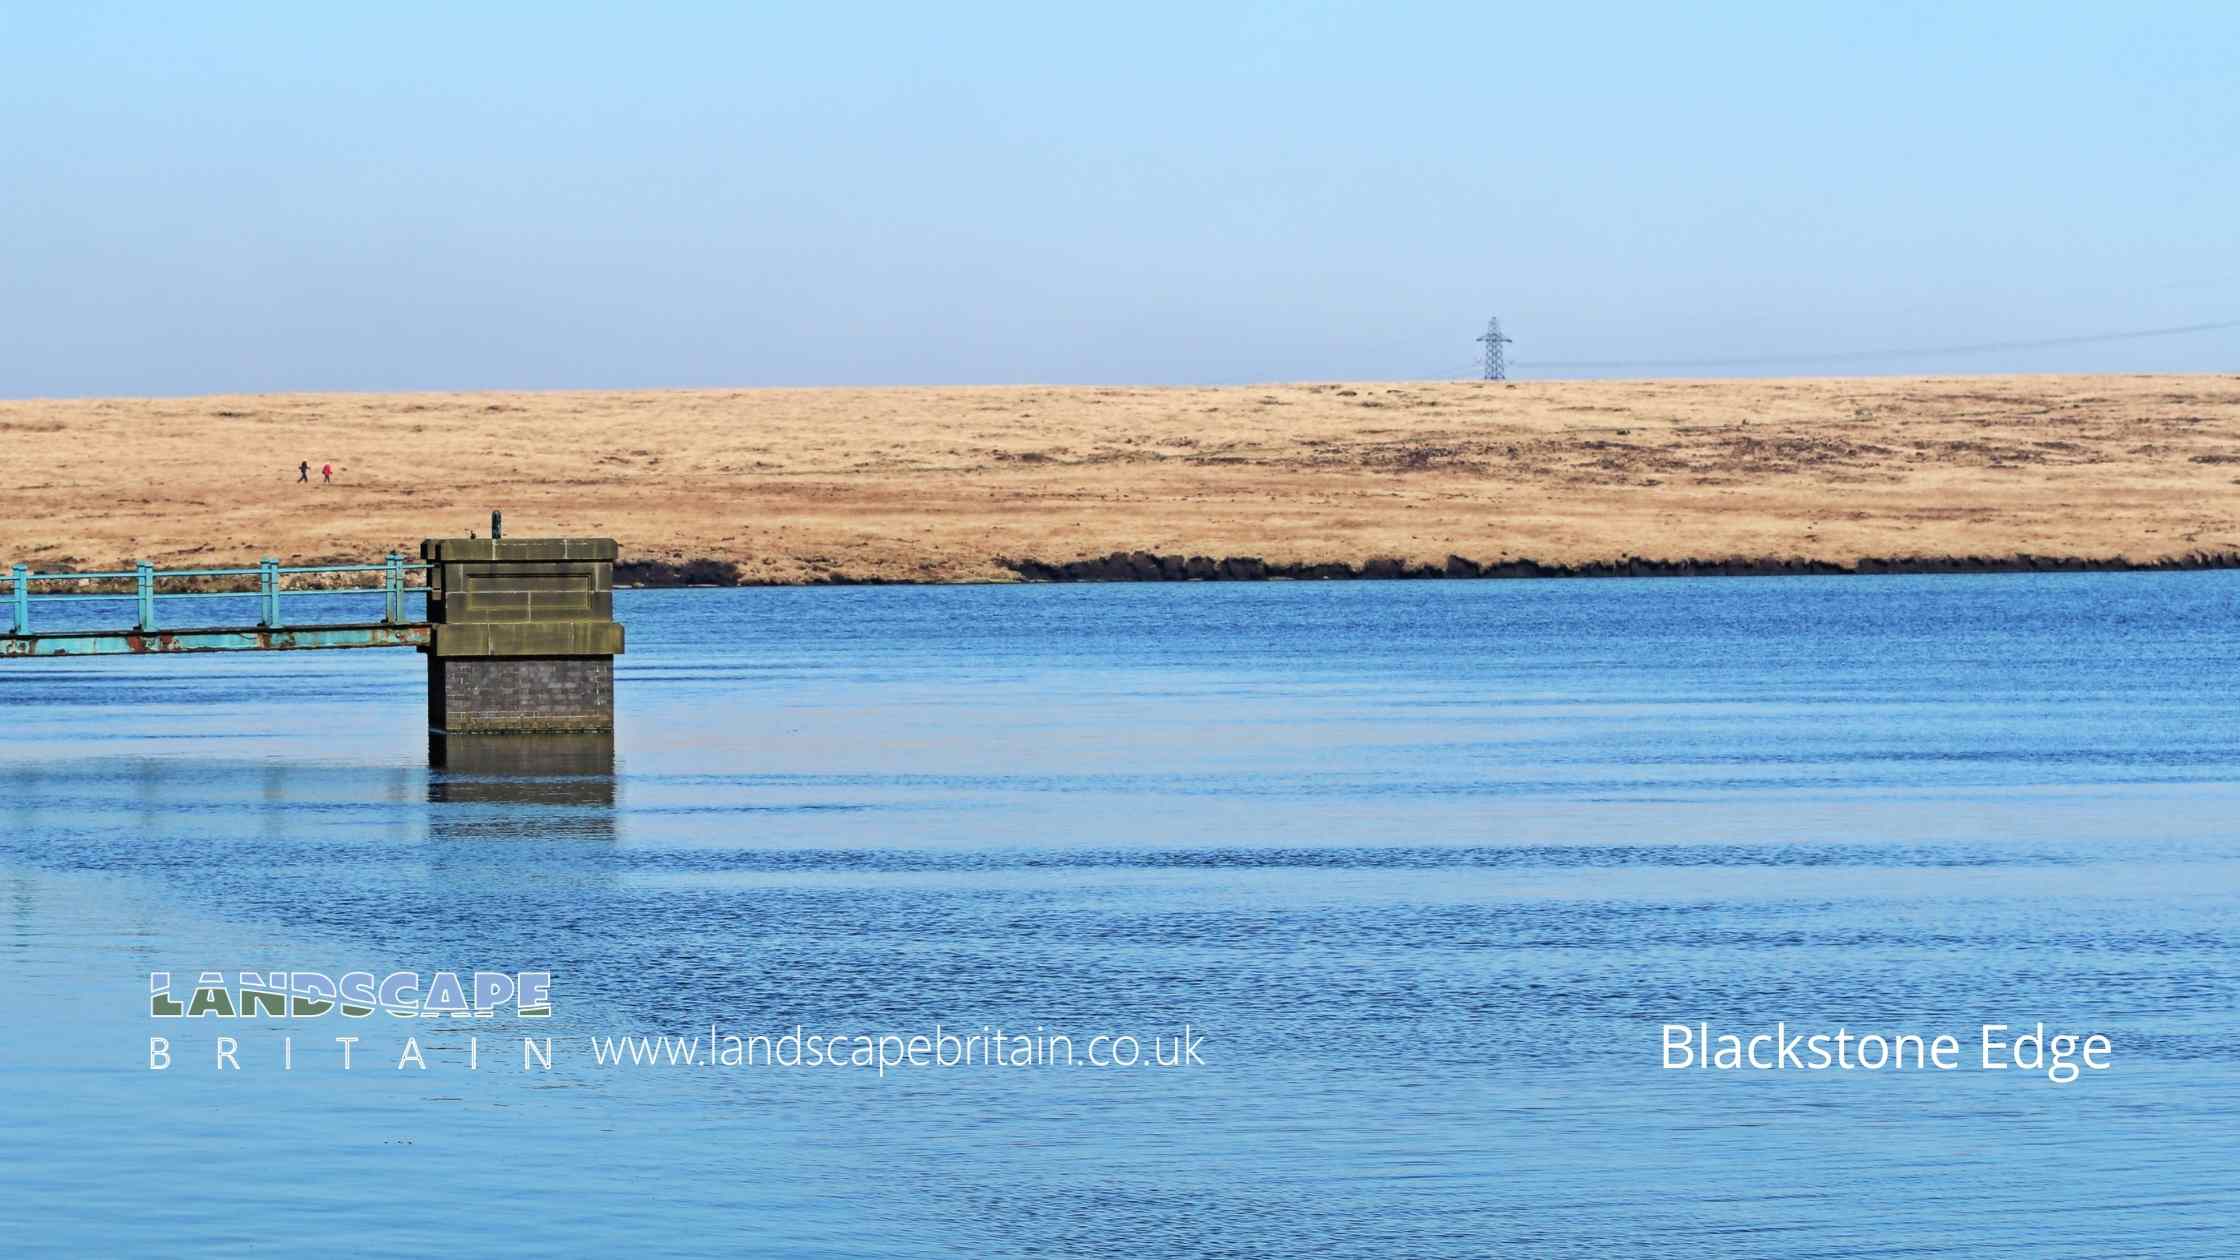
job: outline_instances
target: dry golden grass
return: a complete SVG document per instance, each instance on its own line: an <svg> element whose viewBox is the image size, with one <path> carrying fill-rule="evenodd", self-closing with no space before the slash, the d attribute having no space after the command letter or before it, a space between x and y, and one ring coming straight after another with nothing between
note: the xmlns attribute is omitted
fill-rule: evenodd
<svg viewBox="0 0 2240 1260"><path fill-rule="evenodd" d="M1543 562L1780 556L1849 563L1861 556L2027 553L2145 560L2240 547L2240 376L2045 376L1718 381L1295 384L1229 388L1014 387L277 396L0 402L0 559L85 568L139 557L165 563L361 557L482 526L501 507L510 535L615 535L629 558L735 560L745 580L800 581L837 576L932 581L1007 579L997 556L1061 561L1120 550L1309 561L1535 559ZM298 460L337 465L334 485L294 485Z"/></svg>

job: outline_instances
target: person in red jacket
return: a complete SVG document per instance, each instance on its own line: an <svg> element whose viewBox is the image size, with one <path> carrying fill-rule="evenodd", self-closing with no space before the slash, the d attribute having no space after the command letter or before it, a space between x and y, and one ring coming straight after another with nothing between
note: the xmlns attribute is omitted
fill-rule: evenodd
<svg viewBox="0 0 2240 1260"><path fill-rule="evenodd" d="M331 463L322 466L322 474L323 482L331 482L334 470Z"/></svg>

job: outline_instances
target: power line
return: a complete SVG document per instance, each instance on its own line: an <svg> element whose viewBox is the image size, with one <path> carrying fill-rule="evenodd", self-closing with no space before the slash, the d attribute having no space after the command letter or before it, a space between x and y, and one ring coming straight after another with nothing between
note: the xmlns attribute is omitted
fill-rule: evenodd
<svg viewBox="0 0 2240 1260"><path fill-rule="evenodd" d="M2240 319L2178 326L2037 339L1900 349L1692 359L1585 360L1522 361L1516 366L1540 369L1679 368L1806 364L1914 357L1953 356L2002 351L2051 348L2171 336L2240 328Z"/></svg>

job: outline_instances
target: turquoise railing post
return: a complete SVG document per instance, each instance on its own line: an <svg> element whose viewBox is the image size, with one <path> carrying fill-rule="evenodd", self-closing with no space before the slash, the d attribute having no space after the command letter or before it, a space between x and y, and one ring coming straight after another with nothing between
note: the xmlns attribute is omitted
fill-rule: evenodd
<svg viewBox="0 0 2240 1260"><path fill-rule="evenodd" d="M138 629L144 633L156 629L154 580L153 567L149 562L141 561L136 564L136 586L139 612Z"/></svg>
<svg viewBox="0 0 2240 1260"><path fill-rule="evenodd" d="M270 556L260 558L258 577L260 601L260 625L265 628L277 628L280 624L278 559Z"/></svg>
<svg viewBox="0 0 2240 1260"><path fill-rule="evenodd" d="M29 577L27 565L15 564L11 569L13 584L11 623L11 633L15 635L27 635L29 631Z"/></svg>
<svg viewBox="0 0 2240 1260"><path fill-rule="evenodd" d="M404 618L403 555L392 550L386 557L385 588L386 598L385 621L390 624L401 623Z"/></svg>

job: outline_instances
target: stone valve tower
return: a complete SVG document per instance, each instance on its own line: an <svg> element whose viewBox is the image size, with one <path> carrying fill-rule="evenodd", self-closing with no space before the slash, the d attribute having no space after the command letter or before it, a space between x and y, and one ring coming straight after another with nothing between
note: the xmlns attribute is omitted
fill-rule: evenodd
<svg viewBox="0 0 2240 1260"><path fill-rule="evenodd" d="M623 627L613 619L613 572L617 543L605 538L425 539L420 554L431 566L428 581L427 705L430 731L443 735L559 735L612 734L614 657L624 652Z"/></svg>

